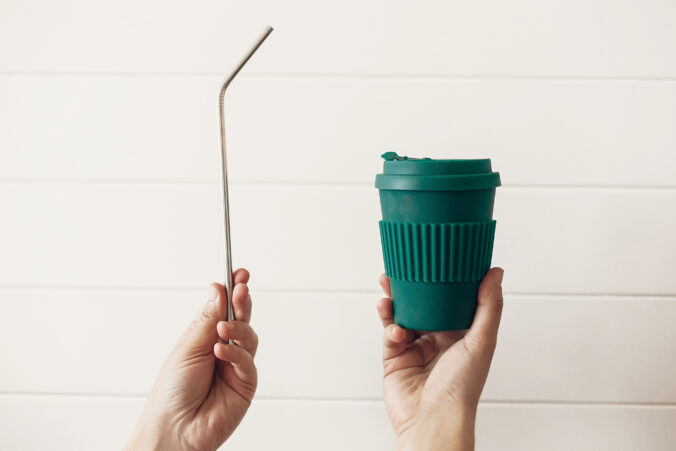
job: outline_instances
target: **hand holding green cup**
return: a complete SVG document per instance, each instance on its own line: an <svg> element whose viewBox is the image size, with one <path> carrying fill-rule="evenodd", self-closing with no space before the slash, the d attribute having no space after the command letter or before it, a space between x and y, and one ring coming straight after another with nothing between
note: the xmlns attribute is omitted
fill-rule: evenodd
<svg viewBox="0 0 676 451"><path fill-rule="evenodd" d="M500 186L499 172L492 172L490 159L442 160L401 157L392 151L382 155L385 160L383 173L376 176L375 187L379 189L382 214L380 229L386 275L390 278L395 322L404 328L428 331L469 329L476 309L479 283L490 268L496 223L493 219L495 188Z"/></svg>

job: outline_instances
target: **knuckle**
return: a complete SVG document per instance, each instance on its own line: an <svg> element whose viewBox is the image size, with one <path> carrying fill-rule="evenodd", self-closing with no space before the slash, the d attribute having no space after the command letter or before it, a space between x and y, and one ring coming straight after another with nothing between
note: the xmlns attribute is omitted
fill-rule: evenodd
<svg viewBox="0 0 676 451"><path fill-rule="evenodd" d="M243 354L245 354L245 358L247 363L253 367L255 367L253 354L249 351L245 350L243 350Z"/></svg>
<svg viewBox="0 0 676 451"><path fill-rule="evenodd" d="M476 334L467 334L464 338L463 342L468 353L473 356L476 357L482 356L488 353L492 353L496 345L496 338L489 336L484 336Z"/></svg>
<svg viewBox="0 0 676 451"><path fill-rule="evenodd" d="M386 326L383 333L383 340L385 345L388 346L396 346L395 342L392 339L392 331L397 327L396 324L391 324L387 326Z"/></svg>
<svg viewBox="0 0 676 451"><path fill-rule="evenodd" d="M386 344L390 341L389 337L391 328L391 325L387 325L383 330L383 340Z"/></svg>
<svg viewBox="0 0 676 451"><path fill-rule="evenodd" d="M479 341L474 334L467 333L463 340L464 346L467 352L471 355L475 355L478 351Z"/></svg>
<svg viewBox="0 0 676 451"><path fill-rule="evenodd" d="M496 299L496 300L493 307L495 313L499 315L501 315L503 311L504 304L502 295Z"/></svg>
<svg viewBox="0 0 676 451"><path fill-rule="evenodd" d="M238 295L242 296L243 294L248 292L248 286L247 284L243 282L240 282L235 285L235 289L238 291Z"/></svg>
<svg viewBox="0 0 676 451"><path fill-rule="evenodd" d="M207 310L203 310L200 316L200 321L206 322L207 321L211 320L213 317L213 315Z"/></svg>

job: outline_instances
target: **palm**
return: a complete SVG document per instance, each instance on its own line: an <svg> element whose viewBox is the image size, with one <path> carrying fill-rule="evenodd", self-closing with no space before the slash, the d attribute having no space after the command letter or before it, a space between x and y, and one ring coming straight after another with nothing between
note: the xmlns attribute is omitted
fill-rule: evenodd
<svg viewBox="0 0 676 451"><path fill-rule="evenodd" d="M380 283L387 297L380 300L377 311L384 327L383 352L384 378L384 396L387 410L398 437L414 423L416 418L421 418L430 413L435 416L439 410L454 406L475 409L487 377L496 343L502 307L502 269L493 268L486 276L479 287L476 315L470 329L466 330L435 332L424 332L405 329L394 323L394 312L389 279L383 274L380 279Z"/></svg>
<svg viewBox="0 0 676 451"><path fill-rule="evenodd" d="M394 427L397 431L405 426L420 410L424 408L427 400L435 398L440 387L436 380L446 378L454 366L453 361L457 361L460 355L453 345L459 342L464 335L465 331L427 332L409 331L415 337L404 352L391 358L384 360L384 394L386 406Z"/></svg>
<svg viewBox="0 0 676 451"><path fill-rule="evenodd" d="M217 359L211 350L219 338L214 334L213 344L204 346L206 352L188 362L172 375L174 380L167 384L172 393L168 393L168 398L173 400L168 410L172 417L185 426L180 428L180 433L184 441L195 449L214 449L225 440L241 421L253 398L255 387L250 387L237 376L231 364Z"/></svg>
<svg viewBox="0 0 676 451"><path fill-rule="evenodd" d="M230 436L244 416L255 394L257 383L257 372L254 361L259 338L249 324L252 307L247 285L249 273L241 268L233 274L235 286L232 295L235 320L225 321L227 309L225 289L221 284L212 284L210 300L204 306L183 335L165 363L147 401L140 421L128 449L140 449L150 447L137 442L146 438L161 444L162 449L188 449L215 450Z"/></svg>

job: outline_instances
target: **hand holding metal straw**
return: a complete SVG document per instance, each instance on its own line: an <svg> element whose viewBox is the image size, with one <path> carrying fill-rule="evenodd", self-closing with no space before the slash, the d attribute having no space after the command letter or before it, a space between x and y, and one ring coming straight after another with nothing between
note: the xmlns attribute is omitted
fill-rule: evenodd
<svg viewBox="0 0 676 451"><path fill-rule="evenodd" d="M225 235L226 278L227 318L228 321L235 319L234 310L232 301L233 285L233 275L231 251L230 226L229 203L227 171L227 163L225 139L224 104L224 97L227 88L235 77L269 35L273 31L273 27L267 26L255 43L234 69L224 82L220 91L219 98L220 131L221 153L222 177L223 204ZM232 343L231 339L228 343Z"/></svg>

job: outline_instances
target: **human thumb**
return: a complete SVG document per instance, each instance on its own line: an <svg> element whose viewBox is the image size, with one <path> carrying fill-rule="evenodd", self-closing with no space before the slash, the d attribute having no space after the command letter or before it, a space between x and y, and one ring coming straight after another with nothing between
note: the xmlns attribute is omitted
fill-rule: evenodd
<svg viewBox="0 0 676 451"><path fill-rule="evenodd" d="M485 276L479 288L477 309L475 315L472 325L465 337L470 347L482 354L487 353L491 357L496 345L498 332L503 306L502 283L504 270L500 268L493 268Z"/></svg>
<svg viewBox="0 0 676 451"><path fill-rule="evenodd" d="M209 353L218 339L217 326L218 322L226 319L227 312L225 298L225 291L223 285L214 283L210 286L208 298L185 332L179 344L188 350Z"/></svg>

